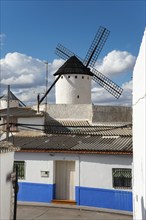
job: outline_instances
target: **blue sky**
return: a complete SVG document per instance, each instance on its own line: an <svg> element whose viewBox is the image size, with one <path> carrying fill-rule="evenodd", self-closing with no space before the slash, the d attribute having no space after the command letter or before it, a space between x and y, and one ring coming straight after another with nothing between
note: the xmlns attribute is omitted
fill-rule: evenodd
<svg viewBox="0 0 146 220"><path fill-rule="evenodd" d="M42 61L47 60L50 64L50 76L53 72L53 69L58 68L62 61L56 61L58 58L54 51L58 43L61 43L69 49L81 57L84 58L95 35L100 25L105 27L111 31L109 36L98 59L102 62L107 55L113 51L125 51L133 57L137 57L145 26L146 12L146 2L143 0L123 0L91 1L61 1L27 0L23 1L5 0L1 0L1 57L3 70L6 74L2 73L1 80L3 80L4 74L8 76L2 84L3 86L10 82L20 98L29 99L23 96L19 86L12 82L12 76L21 64L24 67L23 59L29 59L31 56L32 65L34 65L35 61ZM111 74L111 78L117 82L121 86L125 83L130 82L132 75L132 63L130 68L124 69L123 73ZM8 65L5 64L14 61L13 66L13 70L8 70ZM101 69L106 69L105 67L97 65ZM114 55L115 57L115 53L111 53L108 58ZM32 78L32 84L35 88L35 83ZM26 88L27 80L26 84L20 87ZM43 79L40 87L43 86ZM13 65L9 63L9 67ZM7 56L9 53L9 60ZM12 75L10 77L10 71ZM107 72L107 76L110 77ZM14 62L16 66L14 67Z"/></svg>

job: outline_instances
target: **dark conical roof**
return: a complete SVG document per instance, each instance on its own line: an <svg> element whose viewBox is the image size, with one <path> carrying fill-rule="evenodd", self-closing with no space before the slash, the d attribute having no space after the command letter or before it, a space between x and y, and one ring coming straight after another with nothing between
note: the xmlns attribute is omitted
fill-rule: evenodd
<svg viewBox="0 0 146 220"><path fill-rule="evenodd" d="M9 95L9 99L12 100L18 100L18 99L10 90ZM8 94L4 95L0 98L3 100L7 100L8 99L8 95L6 95Z"/></svg>
<svg viewBox="0 0 146 220"><path fill-rule="evenodd" d="M89 68L88 68L85 66L83 64L76 56L73 56L69 58L57 71L54 75L54 76L62 74L78 74L91 75L91 76L93 75Z"/></svg>
<svg viewBox="0 0 146 220"><path fill-rule="evenodd" d="M22 103L23 107L24 106L26 105L20 100L10 91L9 94L9 98L11 101L14 100L19 101L20 107ZM1 96L0 99L3 100L7 100L8 98L8 94Z"/></svg>

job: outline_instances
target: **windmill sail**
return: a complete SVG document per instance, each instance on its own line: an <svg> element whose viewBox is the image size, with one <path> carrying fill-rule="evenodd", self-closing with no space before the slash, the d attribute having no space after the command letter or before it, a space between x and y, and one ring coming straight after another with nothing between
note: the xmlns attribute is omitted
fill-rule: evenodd
<svg viewBox="0 0 146 220"><path fill-rule="evenodd" d="M101 26L100 26L91 45L83 62L83 63L86 67L90 66L88 67L93 67L103 47L109 35L110 31L105 28Z"/></svg>
<svg viewBox="0 0 146 220"><path fill-rule="evenodd" d="M118 99L120 96L123 90L121 87L120 87L115 83L108 78L104 75L95 69L93 68L91 72L93 73L92 79L105 89L110 93L116 98Z"/></svg>
<svg viewBox="0 0 146 220"><path fill-rule="evenodd" d="M74 53L61 44L59 43L57 46L55 51L56 55L57 55L63 59L66 60L73 56L75 56L82 62L84 61L78 56Z"/></svg>
<svg viewBox="0 0 146 220"><path fill-rule="evenodd" d="M68 49L63 46L64 45L58 44L56 48L55 53L60 57L65 60L75 55L75 54Z"/></svg>

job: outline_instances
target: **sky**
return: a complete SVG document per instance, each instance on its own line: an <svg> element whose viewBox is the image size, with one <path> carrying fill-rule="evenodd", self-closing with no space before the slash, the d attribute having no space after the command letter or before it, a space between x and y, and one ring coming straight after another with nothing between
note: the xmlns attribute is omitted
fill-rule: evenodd
<svg viewBox="0 0 146 220"><path fill-rule="evenodd" d="M43 95L46 90L46 60L48 63L48 87L53 83L54 79L53 73L65 62L55 54L55 49L58 43L60 43L76 54L81 58L85 57L99 27L102 26L107 28L111 32L102 50L94 67L103 74L123 88L123 92L120 98L116 99L104 89L94 82L92 84L92 103L102 105L114 105L131 106L132 102L132 76L133 70L139 50L146 24L146 0L140 0L82 0L67 1L59 0L24 0L0 0L1 17L0 22L0 82L0 95L7 94L7 85L10 85L11 91L23 102L28 105L32 105L37 103L37 94ZM55 89L53 89L48 96L48 103L55 103Z"/></svg>

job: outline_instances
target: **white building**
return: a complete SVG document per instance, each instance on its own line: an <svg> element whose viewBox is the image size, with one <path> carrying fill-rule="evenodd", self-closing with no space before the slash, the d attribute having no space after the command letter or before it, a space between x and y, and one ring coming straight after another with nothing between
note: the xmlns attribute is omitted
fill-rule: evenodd
<svg viewBox="0 0 146 220"><path fill-rule="evenodd" d="M132 199L131 184L127 185L129 180L131 181L132 155L127 153L127 155L119 154L102 154L94 153L90 154L83 151L79 153L75 152L65 153L57 152L49 150L32 149L30 145L31 150L27 150L23 148L22 152L15 154L15 160L17 163L24 162L25 174L19 181L19 190L18 201L41 202L49 203L52 202L73 203L78 205L98 207L121 210L132 211ZM119 185L117 187L113 181L120 175L124 174L130 176L125 178L125 186Z"/></svg>
<svg viewBox="0 0 146 220"><path fill-rule="evenodd" d="M44 127L44 123L45 117L43 112L37 113L37 111L27 107L11 107L9 110L9 121L10 131L10 135L12 134L11 132L17 132L20 130L35 129L40 131L41 129L43 133ZM1 118L1 122L3 125L4 126L0 126L0 130L4 132L8 131L7 130L7 109L1 109L0 112Z"/></svg>
<svg viewBox="0 0 146 220"><path fill-rule="evenodd" d="M141 220L146 219L146 132L146 79L146 29L144 33L144 34L140 48L139 54L137 59L133 74L133 154L134 174L133 193L134 215L134 219L137 220L137 219Z"/></svg>
<svg viewBox="0 0 146 220"><path fill-rule="evenodd" d="M22 106L23 105L24 107L24 103L22 103L10 90L9 95L9 107L12 108L10 107L15 107ZM8 95L4 95L0 97L0 109L3 109L7 108Z"/></svg>
<svg viewBox="0 0 146 220"><path fill-rule="evenodd" d="M14 151L18 150L15 148L14 148L13 144L9 143L10 142L1 141L0 144L0 218L1 220L5 219L9 220L12 219L12 214L13 200L12 202L13 195L12 191L13 191L11 179L11 175L13 171L14 155Z"/></svg>
<svg viewBox="0 0 146 220"><path fill-rule="evenodd" d="M24 106L26 105L22 102L10 91L9 94L9 108L20 107L20 106ZM0 110L3 109L7 109L8 103L8 95L4 95L0 97ZM0 126L3 122L1 115L0 113Z"/></svg>

